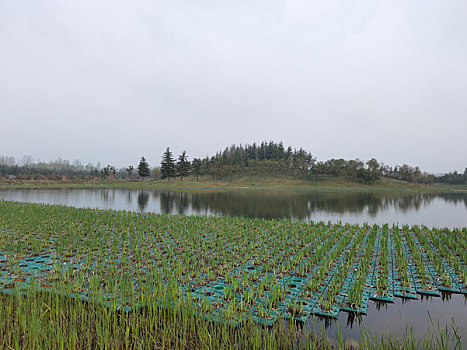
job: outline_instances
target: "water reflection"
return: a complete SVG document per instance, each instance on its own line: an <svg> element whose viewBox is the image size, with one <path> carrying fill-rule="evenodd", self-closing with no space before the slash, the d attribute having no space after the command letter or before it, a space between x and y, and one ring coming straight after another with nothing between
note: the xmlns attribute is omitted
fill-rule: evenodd
<svg viewBox="0 0 467 350"><path fill-rule="evenodd" d="M145 212L145 207L146 209L149 199L149 194L144 192L144 190L140 190L142 191L138 194L138 200L137 198L138 203L138 207L140 212Z"/></svg>
<svg viewBox="0 0 467 350"><path fill-rule="evenodd" d="M132 195L133 191L128 191L127 203L131 205L132 201Z"/></svg>
<svg viewBox="0 0 467 350"><path fill-rule="evenodd" d="M354 323L357 322L358 325L360 325L362 321L362 315L354 312L349 312L347 316L347 320L346 323L347 327L353 328Z"/></svg>
<svg viewBox="0 0 467 350"><path fill-rule="evenodd" d="M159 195L160 197L160 207L161 213L165 214L169 214L173 212L173 210L174 198L170 198L174 196L174 193L168 192L169 191L164 191L159 193L155 192L153 193L153 197L156 199Z"/></svg>
<svg viewBox="0 0 467 350"><path fill-rule="evenodd" d="M336 192L308 191L274 191L270 190L218 191L167 191L108 189L67 189L65 190L0 190L0 198L20 201L71 205L69 206L136 210L142 212L154 211L160 213L189 215L193 214L271 218L290 218L299 220L332 221L340 220L353 223L371 223L424 224L428 226L454 227L465 226L467 214L467 193L415 194L383 192L340 191Z"/></svg>
<svg viewBox="0 0 467 350"><path fill-rule="evenodd" d="M387 309L388 303L383 302L379 301L375 301L375 304L376 310L380 311L382 309Z"/></svg>
<svg viewBox="0 0 467 350"><path fill-rule="evenodd" d="M293 218L301 220L312 217L315 212L349 213L357 214L366 213L371 217L375 217L393 207L404 214L410 211L418 211L423 207L429 206L437 197L455 204L462 201L467 209L466 195L449 194L435 195L430 194L406 195L385 193L353 192L282 192L266 191L188 192L172 192L166 191L161 193L161 205L167 201L174 203L178 213L185 214L191 202L192 210L199 213L203 213L207 210L217 215L274 218Z"/></svg>
<svg viewBox="0 0 467 350"><path fill-rule="evenodd" d="M100 192L102 200L105 206L113 204L115 200L115 190L108 190Z"/></svg>
<svg viewBox="0 0 467 350"><path fill-rule="evenodd" d="M449 293L441 291L441 297L443 301L449 301L451 298L451 293Z"/></svg>

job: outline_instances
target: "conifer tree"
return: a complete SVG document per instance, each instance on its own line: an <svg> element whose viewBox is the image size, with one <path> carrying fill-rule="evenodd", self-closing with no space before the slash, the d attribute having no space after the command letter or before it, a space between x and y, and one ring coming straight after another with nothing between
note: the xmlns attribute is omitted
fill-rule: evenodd
<svg viewBox="0 0 467 350"><path fill-rule="evenodd" d="M175 163L171 153L168 147L164 153L162 158L161 165L161 179L168 178L168 181L170 181L170 178L175 176Z"/></svg>
<svg viewBox="0 0 467 350"><path fill-rule="evenodd" d="M191 162L187 161L186 151L183 151L179 156L176 169L177 170L177 174L181 177L180 178L182 182L183 177L189 175L190 167L190 163Z"/></svg>
<svg viewBox="0 0 467 350"><path fill-rule="evenodd" d="M150 175L150 171L149 166L147 162L144 157L142 157L137 169L138 171L139 177L140 175L142 182L144 179L144 177L148 177Z"/></svg>
<svg viewBox="0 0 467 350"><path fill-rule="evenodd" d="M202 172L201 168L202 166L202 160L198 159L199 158L194 158L192 162L192 175L196 176L198 183L199 177L200 174L201 176Z"/></svg>

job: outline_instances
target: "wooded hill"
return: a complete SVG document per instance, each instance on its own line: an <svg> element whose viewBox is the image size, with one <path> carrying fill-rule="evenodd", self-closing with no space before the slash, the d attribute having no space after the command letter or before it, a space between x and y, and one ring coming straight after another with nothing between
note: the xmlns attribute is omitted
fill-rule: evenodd
<svg viewBox="0 0 467 350"><path fill-rule="evenodd" d="M271 141L258 144L233 145L204 158L195 158L190 162L185 151L175 158L168 147L164 153L160 165L153 166L150 174L152 178L170 179L191 176L198 178L199 176L210 177L214 180L227 180L249 176L260 176L266 178L291 178L303 180L317 181L323 175L336 177L364 184L373 184L381 177L391 178L415 183L430 184L434 182L452 184L467 184L467 167L463 174L455 171L439 176L435 176L422 171L418 166L411 166L406 164L391 166L384 164L373 158L367 161L358 160L333 159L318 162L311 153L301 148L285 147L282 142L275 142ZM143 175L131 165L126 168L118 169L110 165L104 167L94 166L90 163L83 165L77 160L72 163L60 159L50 163L40 162L34 163L32 157L28 156L23 159L20 166L12 157L0 157L0 178L37 179L46 179L59 180L64 177L80 179L100 177L120 179L136 179L140 174L144 177L148 176L146 171Z"/></svg>

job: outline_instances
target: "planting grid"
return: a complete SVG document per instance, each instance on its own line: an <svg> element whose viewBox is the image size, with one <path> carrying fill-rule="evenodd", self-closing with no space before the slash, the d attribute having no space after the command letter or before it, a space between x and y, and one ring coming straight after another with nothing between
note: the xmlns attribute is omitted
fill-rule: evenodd
<svg viewBox="0 0 467 350"><path fill-rule="evenodd" d="M0 293L11 294L46 291L103 304L117 310L130 311L152 303L167 307L191 307L195 313L210 320L236 324L247 318L270 326L280 317L306 322L311 314L336 318L341 310L366 313L369 299L392 303L395 297L418 299L419 294L439 296L440 292L467 293L467 228L448 230L414 226L399 227L297 222L292 221L215 217L177 216L81 209L0 201Z"/></svg>

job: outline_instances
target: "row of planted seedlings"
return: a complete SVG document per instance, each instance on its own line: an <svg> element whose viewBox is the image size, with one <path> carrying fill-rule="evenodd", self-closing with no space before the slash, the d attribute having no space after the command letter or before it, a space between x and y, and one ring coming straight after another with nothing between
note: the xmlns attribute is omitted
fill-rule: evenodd
<svg viewBox="0 0 467 350"><path fill-rule="evenodd" d="M311 277L318 273L323 280L328 273L331 262L342 248L347 241L351 238L349 224L342 227L334 227L332 234L320 238L312 245L308 245L304 254L298 254L295 258L295 267L294 271L290 271L291 275L296 276L301 279L301 285L299 289L295 288L295 293L288 298L288 309L285 315L288 318L294 317L295 319L306 320L313 311L317 301L314 297L313 292L319 285L316 280L312 280ZM333 252L332 256L326 257L326 252ZM306 294L309 299L304 298L303 294Z"/></svg>
<svg viewBox="0 0 467 350"><path fill-rule="evenodd" d="M398 297L409 299L418 299L414 277L408 270L409 262L405 254L405 250L402 244L401 232L398 226L394 226L391 231L390 239L393 247L394 255L395 256L393 265L394 279L394 295Z"/></svg>
<svg viewBox="0 0 467 350"><path fill-rule="evenodd" d="M355 240L350 248L344 251L344 253L336 265L336 272L333 277L332 282L328 286L325 293L327 297L320 297L325 301L324 308L321 300L319 307L321 310L315 313L321 314L325 316L337 317L340 310L343 306L348 304L346 298L352 287L355 282L355 278L357 274L361 259L367 245L369 236L367 233L369 227L365 226L363 228L357 231ZM328 298L329 302L325 300Z"/></svg>
<svg viewBox="0 0 467 350"><path fill-rule="evenodd" d="M288 231L292 234L286 235L279 233L272 251L264 248L265 244L258 247L259 252L254 257L257 261L247 261L246 269L236 267L234 272L226 274L225 279L215 281L217 286L203 289L212 297L219 288L224 304L228 301L228 307L223 309L229 312L227 316L233 316L235 312L240 313L245 310L257 321L270 324L283 312L286 307L290 307L291 301L298 292L306 279L300 276L303 272L304 264L299 264L304 256L312 252L314 243L322 241L323 237L338 239L336 227L333 232L329 233L330 229L319 228L322 224L318 226L319 235L309 230L306 225L301 229ZM319 253L324 253L329 246L322 245ZM279 239L284 244L276 244ZM268 259L267 263L263 262ZM190 290L199 291L194 289Z"/></svg>
<svg viewBox="0 0 467 350"><path fill-rule="evenodd" d="M417 226L412 226L412 232L414 241L418 249L421 253L427 267L438 289L442 291L458 293L465 292L466 283L463 279L465 272L459 276L454 271L460 267L460 263L458 259L454 258L452 260L454 268L449 265L445 257L449 257L449 252L438 243L438 247L434 245L430 238L430 234L428 234L426 228L421 229Z"/></svg>
<svg viewBox="0 0 467 350"><path fill-rule="evenodd" d="M44 276L36 276L36 281L42 279L41 288L55 289L67 285L70 293L83 298L96 297L97 292L103 292L106 302L120 308L130 308L135 305L135 299L141 299L138 293L148 294L147 282L152 281L177 289L187 285L191 287L198 283L223 282L227 288L222 287L223 297L218 306L225 306L225 301L230 300L230 288L239 289L237 280L229 286L228 273L248 262L250 252L256 249L261 250L263 246L257 244L259 234L264 242L271 236L269 229L274 228L276 224L267 222L255 222L260 226L267 226L260 230L246 226L244 220L233 219L236 228L243 225L247 231L255 232L246 242L244 235L233 232L226 235L223 240L214 239L225 229L225 219L217 218L209 221L210 228L204 228L206 219L177 217L158 217L156 221L148 217L125 213L115 213L101 212L101 222L96 223L94 212L87 218L75 220L84 227L67 226L74 232L62 231L53 242L51 257L55 262L50 270L45 269ZM266 303L257 303L259 314L266 305L270 308L276 304L276 299L284 294L285 283L272 287L273 277L267 276L271 291ZM32 231L27 234L31 222L36 222L34 215L28 213L27 217L33 219L20 225L21 238L18 242L30 240L34 241L40 234ZM207 259L200 267L198 247L192 244L205 241L208 236ZM309 225L297 225L285 222L287 231L297 228L297 237L304 235L310 236ZM254 271L250 279L250 274L242 279L246 288L261 276L254 276L261 271ZM186 231L187 221L192 225L200 227L203 239L199 240L199 234ZM240 246L228 246L236 237L242 241ZM262 257L256 253L257 265L261 267ZM37 255L26 257L30 260L40 259ZM254 289L250 288L246 294L245 301ZM281 271L277 271L279 279L285 274ZM52 228L48 233L56 232L56 228ZM59 217L58 213L54 212L53 217ZM232 311L229 305L225 312ZM19 256L25 252L17 250ZM210 308L212 303L204 304ZM277 223L278 227L285 224ZM290 264L285 262L281 266ZM205 274L199 274L204 270Z"/></svg>
<svg viewBox="0 0 467 350"><path fill-rule="evenodd" d="M356 249L362 242L363 235L357 226L345 225L339 235L333 240L324 242L318 246L313 255L304 261L305 264L310 264L309 272L306 276L306 283L289 305L289 309L287 315L301 321L306 321L310 314L335 317L339 311L336 305L336 293L334 293L338 288L338 283L342 282L343 276L339 269L345 263L351 261Z"/></svg>
<svg viewBox="0 0 467 350"><path fill-rule="evenodd" d="M115 294L117 284L113 288L109 288L112 280L107 274L115 264L109 263L106 258L106 244L113 241L108 236L114 234L109 230L111 215L105 212L96 214L91 211L75 211L72 218L67 218L69 211L54 207L50 207L40 213L34 212L41 208L31 206L29 211L19 205L20 216L13 217L15 229L12 235L2 237L2 250L9 250L11 260L7 262L8 266L4 266L3 283L4 290L13 292L14 288L33 283L39 290L49 290L87 299L97 297L108 289ZM120 282L126 279L119 269L118 274ZM7 215L2 215L2 225L9 219ZM125 283L119 283L118 287L122 289ZM50 222L51 226L43 225L45 221ZM2 207L2 214L7 214L6 210ZM23 246L13 244L21 241ZM99 219L97 226L94 219ZM60 218L60 222L56 222L56 218Z"/></svg>
<svg viewBox="0 0 467 350"><path fill-rule="evenodd" d="M302 282L299 278L290 274L290 270L296 263L298 257L313 246L312 242L331 235L329 227L322 223L313 226L307 225L291 226L287 222L287 228L292 230L279 230L275 237L268 232L264 238L265 244L255 245L256 249L254 254L247 252L245 259L240 259L242 263L235 267L233 271L226 272L225 278L218 279L214 282L215 288L204 287L200 291L210 294L214 291L219 293L225 303L229 306L230 310L245 311L248 316L261 323L272 324L286 308L286 302L298 289L296 284ZM278 221L273 226L283 226ZM268 239L272 239L272 243L268 244ZM285 234L290 231L290 235Z"/></svg>
<svg viewBox="0 0 467 350"><path fill-rule="evenodd" d="M445 228L443 229L433 228L433 234L437 236L450 250L464 262L464 267L466 267L467 259L467 228L455 228L451 230Z"/></svg>
<svg viewBox="0 0 467 350"><path fill-rule="evenodd" d="M91 290L105 291L106 301L117 303L117 308L131 306L131 297L145 290L144 285L147 279L144 275L150 270L153 274L152 279L159 278L162 282L175 288L186 286L194 287L211 282L223 283L226 288L222 285L223 300L215 300L215 308L226 305L226 301L230 301L231 289L235 292L239 289L238 282L229 283L227 275L247 262L251 251L260 251L254 256L259 267L263 261L261 253L265 245L258 245L258 236L263 236L259 241L267 242L271 236L269 229L274 228L277 224L257 221L258 226L264 226L260 232L245 225L244 220L232 219L236 225L231 226L237 228L244 225L248 232L254 232L246 243L244 233L228 232L225 226L225 219L217 218L209 221L211 228L202 227L202 238L209 237L206 254L207 260L200 267L198 246L194 247L193 243L200 242L198 235L185 230L186 222L197 225L206 220L198 218L166 218L160 217L154 223L150 216L145 217L119 213L110 216L103 213L105 220L98 225L91 225L91 231L86 233L85 240L79 235L60 236L55 243L55 254L60 257L60 268L56 269L57 273L66 267L67 275L60 282L73 282L72 292L84 297L88 298ZM269 311L276 303L275 299L284 294L285 284L283 279L281 286L272 288L265 303L256 303L260 315L267 304ZM297 233L295 241L299 241L299 233L305 235L298 226L309 231L310 226L293 224L288 222L286 229L296 229ZM243 278L246 288L257 278L253 273L249 282L249 276ZM230 303L223 310L228 314L232 309ZM288 266L289 262L275 261L282 266ZM167 221L163 231L161 231L161 221ZM57 281L49 273L48 282ZM237 238L243 240L236 245L232 244ZM277 271L279 280L285 272ZM225 238L218 233L226 230ZM277 223L278 230L285 223ZM127 222L129 216L133 227ZM207 266L204 270L207 274L199 274ZM269 284L274 279L268 277ZM131 248L138 246L137 251ZM45 286L55 287L47 283ZM247 291L247 299L251 292Z"/></svg>
<svg viewBox="0 0 467 350"><path fill-rule="evenodd" d="M6 289L18 294L18 298L2 298L2 334L0 344L2 348L16 347L107 348L137 348L231 347L249 348L271 343L271 348L288 348L287 343L296 344L281 333L275 333L259 328L247 327L245 331L233 332L229 327L215 327L205 323L199 323L187 315L187 310L196 308L179 293L179 287L171 284L176 279L160 272L165 264L162 258L155 261L156 265L162 260L161 268L150 268L146 274L141 273L141 268L150 265L143 260L156 251L155 256L170 244L154 245L152 249L136 249L137 245L150 242L158 244L160 236L168 239L166 224L177 226L170 218L162 226L157 223L158 231L136 233L135 227L145 229L137 223L146 220L132 214L118 213L114 215L69 209L0 203L0 249L5 259L1 259L3 280L16 286ZM111 303L106 299L123 294L131 298L128 305L133 306L140 304L149 306L141 312L128 314L122 317L116 313L99 307L98 303ZM72 295L73 291L88 294L90 303L69 302L58 294ZM148 279L139 297L136 284L121 285L126 281L134 282L132 269L139 277ZM170 304L171 310L166 315L154 306L155 301ZM30 282L25 289L19 287L27 285L18 279L29 274ZM55 217L56 223L49 225L43 223L49 219L53 222ZM107 298L102 294L106 289L109 293ZM44 272L31 267L43 267ZM44 290L56 293L40 293ZM20 296L23 292L27 293L26 297Z"/></svg>
<svg viewBox="0 0 467 350"><path fill-rule="evenodd" d="M382 233L381 238L379 241L379 247L377 265L377 269L374 274L371 284L371 294L370 299L378 301L389 302L393 302L394 292L394 283L393 268L394 256L393 247L389 231L389 227L386 223L382 228Z"/></svg>
<svg viewBox="0 0 467 350"><path fill-rule="evenodd" d="M452 279L452 271L447 271L447 260L436 260L434 247L451 251L452 241L459 240L443 232L443 240L423 240L424 233L404 227L401 232L398 228L357 226L256 219L174 216L90 210L1 202L0 226L2 230L0 241L3 292L13 292L17 286L34 284L35 288L58 292L88 300L97 300L109 307L128 311L151 303L170 308L190 307L205 318L236 324L246 318L270 325L282 315L304 321L313 313L336 318L339 309L365 313L369 297L390 301L392 294L399 296L412 295L414 291L436 292L429 286L433 278L426 266L429 261L439 262ZM457 269L465 268L462 258L457 255ZM455 272L461 282L465 274Z"/></svg>
<svg viewBox="0 0 467 350"><path fill-rule="evenodd" d="M373 225L371 229L366 228L368 236L368 241L362 256L361 257L358 264L358 268L354 268L354 277L352 283L344 294L345 297L342 310L356 313L365 314L368 306L369 296L370 298L369 286L374 274L375 264L379 251L378 236L380 232L378 225Z"/></svg>
<svg viewBox="0 0 467 350"><path fill-rule="evenodd" d="M299 315L305 307L308 311L311 306L304 302L297 303L297 297L305 286L311 271L315 270L320 266L319 262L328 250L335 246L338 242L342 240L342 232L348 230L348 226L342 227L338 225L320 230L320 234L315 238L308 242L302 240L297 243L289 245L291 249L277 251L278 255L274 254L271 262L265 266L265 271L268 272L269 276L279 274L288 282L288 288L284 294L284 288L275 288L270 295L273 301L273 305L281 305L281 312L285 311L289 314ZM277 266L274 261L279 256L285 256L284 262ZM272 310L277 313L274 309Z"/></svg>
<svg viewBox="0 0 467 350"><path fill-rule="evenodd" d="M409 272L413 277L417 293L435 296L441 296L432 277L425 263L425 261L414 240L409 226L405 224L402 228L401 240L403 248L409 262L408 267Z"/></svg>
<svg viewBox="0 0 467 350"><path fill-rule="evenodd" d="M467 245L465 237L467 237L467 230L456 229L452 231L446 230L433 229L431 230L424 226L423 225L422 231L425 236L426 241L431 247L434 252L440 256L440 261L444 267L454 279L458 281L458 288L460 288L460 292L465 293L467 288ZM450 278L447 275L442 277L442 279Z"/></svg>
<svg viewBox="0 0 467 350"><path fill-rule="evenodd" d="M63 222L57 222L55 214L59 215L60 210L54 207L48 208L51 216L44 216L37 207L31 207L27 208L19 206L16 210L10 210L13 208L5 208L6 204L2 203L2 226L11 227L15 229L8 229L2 233L0 240L1 248L8 257L2 267L3 286L5 290L13 289L16 283L28 283L33 275L38 275L42 287L47 288L48 272L53 276L61 269L61 265L57 262L56 253L54 247L57 246L58 236L57 231L67 230L69 226Z"/></svg>
<svg viewBox="0 0 467 350"><path fill-rule="evenodd" d="M298 229L288 222L287 235L282 231L278 233L276 239L285 244L272 243L272 258L268 255L267 240L272 237L269 233L254 243L252 249L243 243L248 249L232 248L237 255L257 249L255 256L257 268L242 277L243 272L238 263L238 255L231 266L232 260L224 255L212 260L216 249L225 249L225 241L208 240L209 251L205 250L202 255L208 257L208 265L215 265L214 273L210 270L206 275L198 276L199 265L194 264L189 255L184 252L186 239L196 242L190 236L178 231L171 222L170 230L172 238L168 237L167 232L158 232L150 225L145 227L141 222L147 218L139 215L132 231L138 233L148 231L150 235L145 237L145 245L141 248L144 254L145 247L157 247L156 252L150 259L157 259L161 278L166 282L175 278L183 285L187 285L185 277L189 276L191 292L201 284L211 283L206 295L198 295L208 311L222 311L222 318L232 318L242 312L247 311L260 319L274 320L285 307L284 302L296 288L289 288L287 281L291 279L295 269L301 274L301 270L317 263L316 257L325 255L330 246L325 244L320 246L320 250L306 264L297 264L309 251L314 245L303 237L322 240L325 236L337 239L339 230L335 230L333 235L321 227L321 235L310 235L305 225ZM143 266L142 262L133 261L129 268L125 265L126 259L133 258L130 249L127 245L125 237L138 238L140 234L126 235L124 231L117 240L112 238L116 223L106 223L98 227L109 235L97 241L98 255L92 259L94 285L105 289L110 294L120 292L119 302L128 308L128 302L121 290L131 287L130 278L125 278L133 267ZM331 289L329 302L325 296L320 298L320 305L314 308L329 312L329 305L335 301L333 292L342 276L335 279ZM319 272L321 279L328 274L325 267L337 257L336 250L332 252L321 265ZM107 241L111 242L111 254L103 254L104 248L98 243ZM227 242L227 251L230 250L228 243L234 241L236 235L232 234ZM261 274L262 264L269 258L265 266L266 275ZM103 277L107 281L98 286L97 281ZM184 268L191 266L196 268L186 272ZM173 245L177 245L178 256L174 252ZM202 247L192 245L193 252ZM203 232L203 238L213 234ZM232 270L232 266L236 273L226 272L223 279L224 272ZM111 286L118 286L120 290L112 290ZM243 260L251 265L247 268L252 268L252 261ZM118 266L112 265L109 261L118 262ZM255 232L255 237L261 236L261 232ZM257 246L259 240L266 244ZM317 278L311 280L318 285ZM321 294L325 294L327 290L321 290ZM178 259L178 265L172 259ZM274 223L279 226L284 223ZM332 273L327 277L332 279ZM340 249L345 247L342 243ZM108 301L113 301L109 296ZM282 302L281 308L277 307ZM181 222L185 218L179 218ZM209 298L207 303L205 297Z"/></svg>
<svg viewBox="0 0 467 350"><path fill-rule="evenodd" d="M380 242L380 251L378 259L377 268L377 272L375 276L373 287L376 291L373 297L383 298L387 298L390 302L393 296L392 284L392 279L389 275L390 270L392 271L392 264L390 267L389 255L391 252L389 246L389 231L388 226L389 225L385 224L382 229L382 234Z"/></svg>

